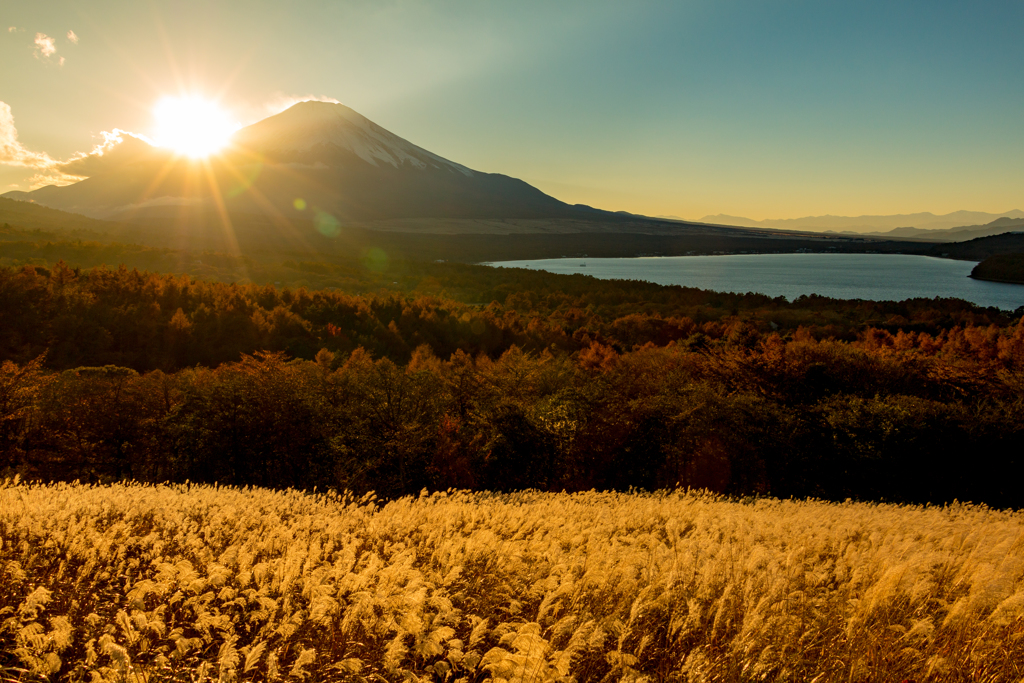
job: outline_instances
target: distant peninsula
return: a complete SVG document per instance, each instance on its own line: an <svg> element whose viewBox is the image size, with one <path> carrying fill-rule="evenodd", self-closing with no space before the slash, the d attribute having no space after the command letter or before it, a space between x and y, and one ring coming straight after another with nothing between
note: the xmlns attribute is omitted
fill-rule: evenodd
<svg viewBox="0 0 1024 683"><path fill-rule="evenodd" d="M1024 253L1014 253L1010 254L998 254L985 259L977 264L972 271L970 277L976 279L1011 283L1024 284Z"/></svg>

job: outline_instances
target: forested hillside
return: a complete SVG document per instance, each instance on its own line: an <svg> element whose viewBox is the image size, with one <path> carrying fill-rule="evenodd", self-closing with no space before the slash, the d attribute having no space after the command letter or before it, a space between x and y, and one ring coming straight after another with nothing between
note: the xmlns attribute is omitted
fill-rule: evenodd
<svg viewBox="0 0 1024 683"><path fill-rule="evenodd" d="M1024 471L1018 448L1024 427L1024 327L1019 318L956 301L838 302L812 296L789 303L781 299L467 266L449 266L447 287L494 298L485 305L467 305L437 295L389 293L373 296L210 283L120 269L80 271L62 265L0 270L0 344L0 472L44 479L188 481L373 490L390 497L427 489L568 489L693 486L731 493L942 502L959 499L1012 507L1024 503L1017 483ZM419 290L442 289L441 283L422 278Z"/></svg>
<svg viewBox="0 0 1024 683"><path fill-rule="evenodd" d="M362 347L372 355L405 365L416 347L425 344L442 359L457 351L495 358L514 345L528 352L576 353L596 341L624 353L649 343L659 347L675 341L694 347L713 341L753 345L768 333L801 334L819 339L857 340L875 332L918 334L940 346L961 327L1008 328L1019 316L995 309L982 309L959 300L918 299L901 302L839 301L817 296L801 297L793 302L757 294L739 295L633 281L607 281L581 275L566 276L520 269L496 269L469 265L405 263L392 267L386 275L401 280L385 291L379 272L347 265L352 290L379 290L373 294L218 283L118 268L78 269L59 263L52 267L0 268L0 314L6 323L0 331L0 358L25 362L46 353L47 368L116 364L136 370L172 370L196 365L215 366L261 350L281 351L310 361L321 348L346 354ZM312 263L290 264L297 271L343 280L346 267Z"/></svg>

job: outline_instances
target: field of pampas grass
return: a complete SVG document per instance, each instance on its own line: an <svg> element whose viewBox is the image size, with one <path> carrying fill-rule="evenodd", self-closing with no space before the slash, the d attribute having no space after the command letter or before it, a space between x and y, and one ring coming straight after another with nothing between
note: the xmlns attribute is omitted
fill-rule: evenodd
<svg viewBox="0 0 1024 683"><path fill-rule="evenodd" d="M963 505L940 508L770 500L737 501L691 492L492 495L450 492L380 503L371 498L196 486L26 484L9 481L0 488L0 681L437 681L441 682L562 681L1018 681L1024 678L1024 514Z"/></svg>

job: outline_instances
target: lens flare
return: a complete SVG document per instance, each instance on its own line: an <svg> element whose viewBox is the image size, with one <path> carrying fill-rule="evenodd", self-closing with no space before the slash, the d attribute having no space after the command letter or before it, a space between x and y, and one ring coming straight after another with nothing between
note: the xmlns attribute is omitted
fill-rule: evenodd
<svg viewBox="0 0 1024 683"><path fill-rule="evenodd" d="M164 97L155 106L153 112L156 123L155 143L159 146L167 148L179 154L195 158L202 158L219 151L227 145L232 134L239 128L238 124L232 122L228 115L213 102L197 97Z"/></svg>
<svg viewBox="0 0 1024 683"><path fill-rule="evenodd" d="M374 247L367 250L363 253L362 259L364 266L373 271L380 272L387 270L389 263L388 255L382 249Z"/></svg>
<svg viewBox="0 0 1024 683"><path fill-rule="evenodd" d="M337 237L340 232L340 225L337 219L332 215L326 212L321 211L317 211L314 220L314 225L319 232L326 237Z"/></svg>

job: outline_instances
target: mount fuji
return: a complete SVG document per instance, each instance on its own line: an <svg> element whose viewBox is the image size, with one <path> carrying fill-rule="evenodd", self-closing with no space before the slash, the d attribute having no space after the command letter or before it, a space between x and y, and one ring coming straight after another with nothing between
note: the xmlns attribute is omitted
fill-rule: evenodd
<svg viewBox="0 0 1024 683"><path fill-rule="evenodd" d="M260 215L275 222L312 219L314 215L329 216L332 221L370 222L403 219L553 219L616 220L617 214L566 204L515 178L473 170L423 149L381 127L344 105L309 100L235 132L229 149L200 163L127 136L114 150L102 156L90 155L68 171L89 177L68 186L47 186L31 192L10 192L3 196L94 217L130 221L153 216Z"/></svg>

